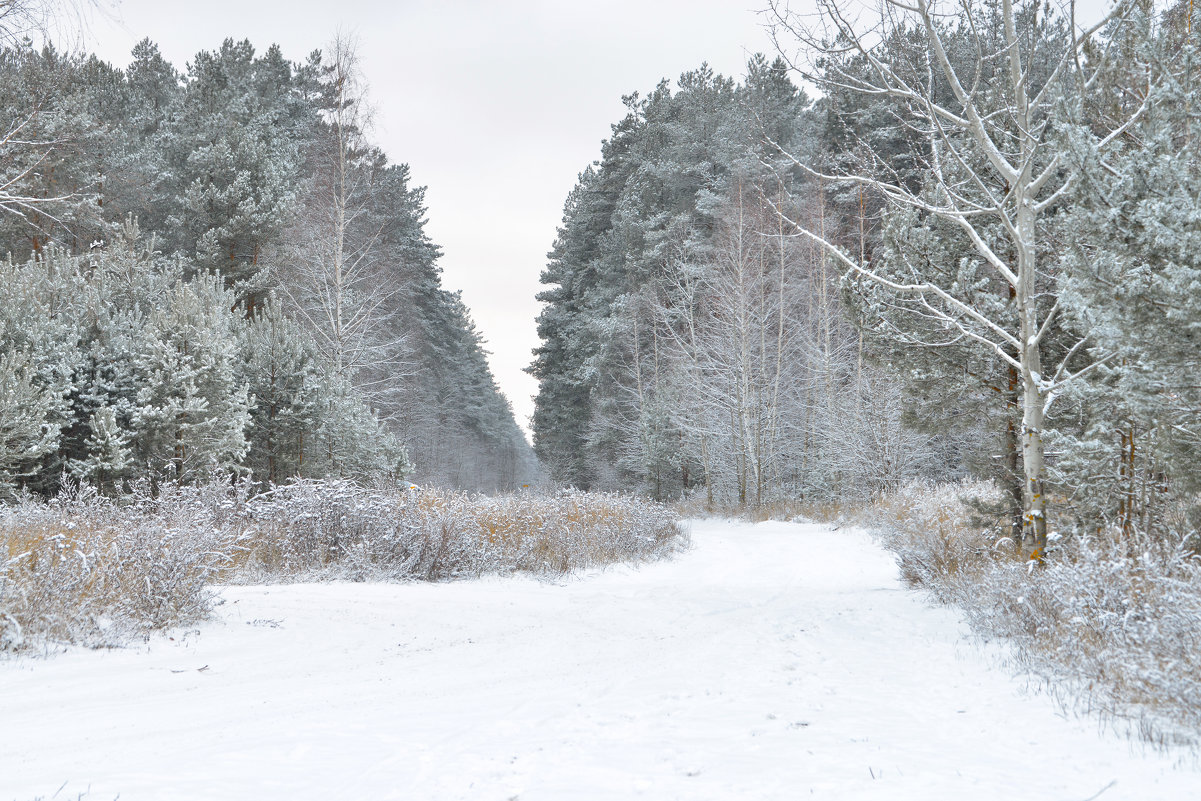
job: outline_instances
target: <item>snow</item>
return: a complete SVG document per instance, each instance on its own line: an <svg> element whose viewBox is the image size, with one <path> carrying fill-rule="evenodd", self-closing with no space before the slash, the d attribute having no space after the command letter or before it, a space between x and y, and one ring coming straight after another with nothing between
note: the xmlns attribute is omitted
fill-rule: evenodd
<svg viewBox="0 0 1201 801"><path fill-rule="evenodd" d="M692 523L694 548L672 561L595 572L553 584L515 577L437 584L335 584L224 588L216 620L124 650L73 650L49 658L0 661L0 800L28 801L38 796L107 801L246 799L775 799L1088 799L1100 791L1102 801L1197 798L1198 769L1098 730L1096 721L1064 718L1047 696L1030 692L969 638L956 614L900 587L892 560L859 531L786 523L749 524L707 520Z"/></svg>

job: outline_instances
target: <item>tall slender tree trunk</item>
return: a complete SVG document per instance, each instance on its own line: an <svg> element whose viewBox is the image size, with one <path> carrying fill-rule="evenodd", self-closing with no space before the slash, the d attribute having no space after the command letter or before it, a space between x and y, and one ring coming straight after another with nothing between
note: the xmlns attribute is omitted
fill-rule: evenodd
<svg viewBox="0 0 1201 801"><path fill-rule="evenodd" d="M1018 417L1021 404L1019 376L1017 370L1011 367L1008 372L1009 380L1007 388L1005 450L1005 483L1009 500L1009 517L1010 537L1015 549L1021 550L1024 525L1024 483L1021 462L1021 446L1018 431L1019 422Z"/></svg>
<svg viewBox="0 0 1201 801"><path fill-rule="evenodd" d="M1045 421L1044 398L1035 279L1037 262L1034 199L1029 191L1031 180L1031 159L1027 159L1014 193L1018 204L1016 219L1017 278L1016 299L1020 322L1020 356L1023 406L1021 438L1025 488L1023 554L1029 558L1041 561L1045 554L1047 541L1047 503L1044 484L1045 463L1043 435Z"/></svg>
<svg viewBox="0 0 1201 801"><path fill-rule="evenodd" d="M1119 480L1122 485L1119 502L1119 519L1121 539L1128 544L1132 542L1135 528L1135 515L1139 505L1137 501L1136 441L1134 424L1130 423L1126 430L1119 430L1120 451L1119 456Z"/></svg>
<svg viewBox="0 0 1201 801"><path fill-rule="evenodd" d="M1016 272L1016 303L1020 321L1019 354L1023 394L1022 441L1023 470L1026 481L1023 550L1027 557L1041 561L1045 555L1047 540L1047 500L1044 487L1045 453L1043 438L1045 411L1040 345L1042 331L1038 321L1036 275L1037 265L1036 192L1032 171L1038 145L1031 127L1029 77L1022 64L1012 0L1004 0L1002 7L1006 40L1009 44L1009 88L1013 92L1014 116L1022 138L1020 170L1014 183Z"/></svg>

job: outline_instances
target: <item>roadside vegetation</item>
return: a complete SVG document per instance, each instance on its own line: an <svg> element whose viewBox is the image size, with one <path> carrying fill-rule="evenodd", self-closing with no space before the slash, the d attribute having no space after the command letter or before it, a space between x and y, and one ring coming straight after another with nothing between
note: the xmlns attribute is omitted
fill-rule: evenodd
<svg viewBox="0 0 1201 801"><path fill-rule="evenodd" d="M1167 534L1154 537L1124 534L1120 526L1060 529L1052 520L1049 551L1042 562L1023 557L1010 537L1009 521L995 512L1007 498L1002 488L991 481L968 480L940 483L915 481L862 506L781 504L745 514L753 520L780 519L866 527L895 556L901 578L912 587L928 592L934 601L961 609L976 637L1004 642L1014 668L1037 677L1067 712L1097 716L1107 724L1157 747L1198 746L1201 726L1201 544L1191 532L1185 508L1165 515Z"/></svg>
<svg viewBox="0 0 1201 801"><path fill-rule="evenodd" d="M1009 644L1016 665L1043 678L1053 693L1068 710L1095 714L1155 745L1197 744L1201 725L1201 577L1201 550L1177 528L1161 538L1123 537L1120 528L1053 533L1050 556L1043 564L1019 558L1005 532L982 517L979 510L1000 501L1001 491L989 482L933 485L913 484L871 506L864 516L895 555L904 581L929 591L934 598L962 609L975 632L984 639L999 637Z"/></svg>
<svg viewBox="0 0 1201 801"><path fill-rule="evenodd" d="M157 495L142 490L117 501L85 487L63 492L49 502L29 496L0 509L0 653L43 649L70 643L96 647L120 645L164 628L205 618L217 595L214 584L313 581L437 581L519 572L546 578L616 563L655 560L687 546L688 536L667 507L623 496L567 492L555 496L524 493L492 497L458 492L400 487L364 487L349 481L309 479L253 496L250 483L232 486L225 482L163 487Z"/></svg>

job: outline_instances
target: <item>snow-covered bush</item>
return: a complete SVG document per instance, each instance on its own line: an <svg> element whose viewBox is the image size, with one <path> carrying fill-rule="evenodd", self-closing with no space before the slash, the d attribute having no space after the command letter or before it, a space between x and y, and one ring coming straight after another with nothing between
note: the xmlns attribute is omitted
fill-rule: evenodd
<svg viewBox="0 0 1201 801"><path fill-rule="evenodd" d="M999 532L981 529L973 518L967 499L990 502L1000 498L1000 491L990 482L965 481L956 483L934 484L911 482L897 492L884 496L868 508L867 519L885 545L895 554L902 578L911 585L927 587L942 602L956 602L955 590L965 583L970 585L997 562L1014 560L1014 547Z"/></svg>
<svg viewBox="0 0 1201 801"><path fill-rule="evenodd" d="M1111 721L1128 723L1140 736L1155 743L1196 742L1201 723L1201 559L1188 546L1160 544L1133 552L1112 531L1061 539L1042 567L1018 558L1010 541L978 524L971 499L989 500L1000 491L986 482L945 485L911 485L873 506L866 515L885 545L895 553L904 580L928 590L939 600L962 608L977 635L1007 639L1018 664L1048 680L1070 708L1101 713Z"/></svg>
<svg viewBox="0 0 1201 801"><path fill-rule="evenodd" d="M207 585L237 550L238 529L219 525L212 489L170 487L156 499L137 494L123 506L88 489L64 493L49 503L26 496L14 505L0 508L0 652L50 642L75 642L99 647L205 615L211 598Z"/></svg>
<svg viewBox="0 0 1201 801"><path fill-rule="evenodd" d="M491 497L439 490L378 491L339 481L303 481L280 487L248 504L247 548L229 577L234 581L253 581L283 577L308 578L317 577L436 580L518 570L548 576L613 562L657 558L680 546L684 536L667 507L631 497L580 493L545 496L524 493Z"/></svg>
<svg viewBox="0 0 1201 801"><path fill-rule="evenodd" d="M214 480L199 486L162 485L154 496L145 488L118 501L87 488L67 490L49 503L29 496L0 510L0 651L21 650L56 641L104 646L204 616L209 609L211 584L319 580L437 580L519 571L545 576L622 561L662 558L687 544L687 535L667 507L631 497L577 493L542 496L527 493L494 497L442 491L360 486L347 480L300 481L254 497L250 484Z"/></svg>

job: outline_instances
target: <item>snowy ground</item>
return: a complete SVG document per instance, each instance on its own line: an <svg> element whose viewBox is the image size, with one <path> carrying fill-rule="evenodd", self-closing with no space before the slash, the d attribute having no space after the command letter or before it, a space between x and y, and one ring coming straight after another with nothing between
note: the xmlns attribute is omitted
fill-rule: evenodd
<svg viewBox="0 0 1201 801"><path fill-rule="evenodd" d="M1126 799L1194 799L1201 795L1201 773L1097 731L1095 722L1064 719L1046 696L1032 695L972 644L953 612L934 608L898 585L892 561L862 534L809 525L694 522L694 549L672 562L615 570L554 584L511 578L444 584L379 585L347 584L228 588L216 621L135 648L0 662L0 801L28 801L39 796L100 801L334 799L655 799L1006 799L1070 801Z"/></svg>

